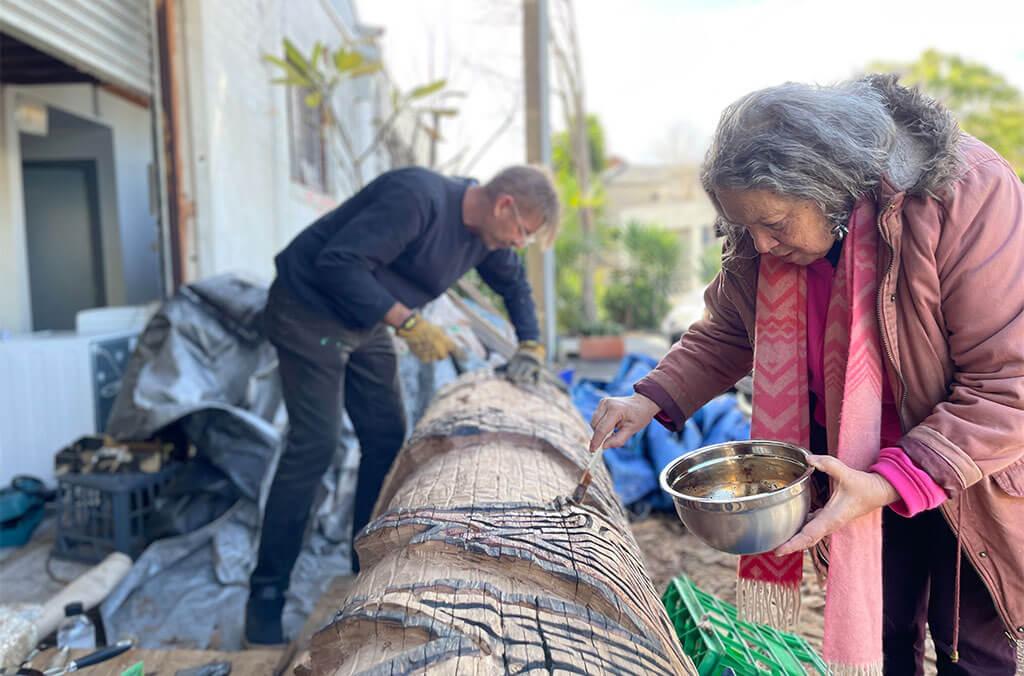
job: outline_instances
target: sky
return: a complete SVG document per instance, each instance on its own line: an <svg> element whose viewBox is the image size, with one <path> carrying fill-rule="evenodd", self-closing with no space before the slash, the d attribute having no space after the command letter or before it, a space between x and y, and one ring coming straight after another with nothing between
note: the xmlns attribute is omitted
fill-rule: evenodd
<svg viewBox="0 0 1024 676"><path fill-rule="evenodd" d="M911 61L931 47L984 63L1024 90L1024 3L1019 0L845 0L576 0L587 109L602 119L608 152L637 164L700 160L723 107L750 91L788 81L827 83L852 77L873 61ZM444 128L441 158L455 158L449 169L485 178L503 166L524 160L524 127L522 122L521 3L517 0L355 0L361 21L384 28L383 53L388 72L403 89L440 77L448 77L451 88L466 93L457 102L461 114ZM550 118L554 131L564 127L560 107L553 99Z"/></svg>

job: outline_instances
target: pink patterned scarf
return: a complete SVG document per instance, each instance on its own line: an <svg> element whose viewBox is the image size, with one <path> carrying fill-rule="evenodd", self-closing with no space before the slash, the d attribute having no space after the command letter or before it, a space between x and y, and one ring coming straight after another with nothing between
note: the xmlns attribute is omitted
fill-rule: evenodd
<svg viewBox="0 0 1024 676"><path fill-rule="evenodd" d="M856 204L837 269L828 309L825 337L825 399L829 453L855 469L867 470L878 457L881 416L882 359L876 310L878 235L874 202L864 199ZM752 438L774 439L808 447L810 434L806 342L806 269L762 255L757 289ZM834 674L882 674L882 619L881 510L875 510L830 536L825 615L824 656ZM780 628L793 628L799 611L803 552L780 558L770 553L741 557L738 570L738 602L744 617Z"/></svg>

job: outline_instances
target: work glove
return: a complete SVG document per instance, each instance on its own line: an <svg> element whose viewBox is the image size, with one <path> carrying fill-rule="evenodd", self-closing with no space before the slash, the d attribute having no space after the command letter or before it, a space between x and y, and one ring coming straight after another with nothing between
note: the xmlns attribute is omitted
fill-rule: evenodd
<svg viewBox="0 0 1024 676"><path fill-rule="evenodd" d="M458 350L453 340L442 328L427 320L417 313L413 313L397 329L396 334L405 340L412 353L422 362L431 362L443 360Z"/></svg>
<svg viewBox="0 0 1024 676"><path fill-rule="evenodd" d="M506 378L516 384L537 384L545 370L544 362L546 354L546 350L542 344L534 340L520 341L517 351L510 359L504 370Z"/></svg>

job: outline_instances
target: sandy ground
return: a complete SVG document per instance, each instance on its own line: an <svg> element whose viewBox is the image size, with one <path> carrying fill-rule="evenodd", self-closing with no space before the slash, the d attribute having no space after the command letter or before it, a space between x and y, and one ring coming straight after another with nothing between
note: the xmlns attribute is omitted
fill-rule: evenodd
<svg viewBox="0 0 1024 676"><path fill-rule="evenodd" d="M735 605L735 574L738 557L712 549L687 532L680 522L671 514L654 514L646 518L632 523L632 530L646 561L651 576L659 593L663 594L671 579L684 573L693 580L699 588ZM824 595L820 589L811 566L806 562L802 587L802 610L797 633L820 651L823 632Z"/></svg>
<svg viewBox="0 0 1024 676"><path fill-rule="evenodd" d="M653 514L647 518L631 523L632 531L645 558L648 570L659 593L663 594L672 578L686 573L701 589L735 605L735 576L737 557L712 549L687 532L680 522L672 514ZM820 653L824 622L824 594L817 581L815 573L809 562L805 562L804 576L802 586L802 609L796 633L801 636ZM935 674L933 650L929 639L927 649L925 674Z"/></svg>

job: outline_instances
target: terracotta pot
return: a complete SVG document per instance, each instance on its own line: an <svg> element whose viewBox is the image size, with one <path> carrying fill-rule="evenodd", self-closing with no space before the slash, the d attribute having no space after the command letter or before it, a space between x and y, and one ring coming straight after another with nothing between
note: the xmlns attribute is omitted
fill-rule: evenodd
<svg viewBox="0 0 1024 676"><path fill-rule="evenodd" d="M580 338L579 345L579 358L586 360L612 360L621 359L625 354L625 342L623 336L585 336Z"/></svg>

